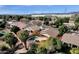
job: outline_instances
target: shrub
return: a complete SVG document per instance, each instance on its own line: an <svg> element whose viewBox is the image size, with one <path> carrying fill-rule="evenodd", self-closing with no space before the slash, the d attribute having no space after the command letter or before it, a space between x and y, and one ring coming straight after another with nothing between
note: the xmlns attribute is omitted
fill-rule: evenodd
<svg viewBox="0 0 79 59"><path fill-rule="evenodd" d="M79 54L79 48L72 48L70 51L71 54Z"/></svg>
<svg viewBox="0 0 79 59"><path fill-rule="evenodd" d="M2 51L9 49L6 45L3 45L1 48Z"/></svg>

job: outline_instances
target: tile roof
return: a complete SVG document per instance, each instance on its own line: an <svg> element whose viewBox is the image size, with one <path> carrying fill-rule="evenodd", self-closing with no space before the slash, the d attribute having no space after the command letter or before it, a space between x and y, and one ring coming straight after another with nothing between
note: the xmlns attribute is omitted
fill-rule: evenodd
<svg viewBox="0 0 79 59"><path fill-rule="evenodd" d="M62 36L62 40L60 41L64 41L63 42L75 45L79 46L79 35L75 33L66 33Z"/></svg>
<svg viewBox="0 0 79 59"><path fill-rule="evenodd" d="M41 34L47 34L53 37L57 37L57 36L59 33L58 29L50 27L46 28L46 29L41 31Z"/></svg>
<svg viewBox="0 0 79 59"><path fill-rule="evenodd" d="M33 25L42 25L42 21L38 20L31 20L29 23Z"/></svg>
<svg viewBox="0 0 79 59"><path fill-rule="evenodd" d="M9 21L8 24L19 27L21 29L25 28L26 26L26 24L22 22L19 21L18 23L17 21L15 22Z"/></svg>
<svg viewBox="0 0 79 59"><path fill-rule="evenodd" d="M22 22L15 22L14 24L21 29L25 28L26 26L26 24Z"/></svg>

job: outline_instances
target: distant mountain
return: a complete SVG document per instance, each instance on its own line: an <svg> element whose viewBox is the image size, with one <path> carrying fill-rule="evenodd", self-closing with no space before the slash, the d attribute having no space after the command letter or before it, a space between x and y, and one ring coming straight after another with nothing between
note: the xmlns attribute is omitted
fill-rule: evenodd
<svg viewBox="0 0 79 59"><path fill-rule="evenodd" d="M79 14L79 12L71 12L67 13L36 13L33 15L40 15L43 14L41 15L52 14L58 14L56 15L61 14Z"/></svg>
<svg viewBox="0 0 79 59"><path fill-rule="evenodd" d="M62 13L39 13L27 14L28 13L24 14L0 14L1 15L52 15L53 14L58 15L63 14L61 15L66 14L79 14L79 10L78 12L74 12Z"/></svg>

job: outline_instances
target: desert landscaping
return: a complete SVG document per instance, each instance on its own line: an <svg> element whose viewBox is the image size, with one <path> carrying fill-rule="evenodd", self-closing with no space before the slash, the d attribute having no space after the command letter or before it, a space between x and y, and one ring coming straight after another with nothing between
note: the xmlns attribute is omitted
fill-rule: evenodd
<svg viewBox="0 0 79 59"><path fill-rule="evenodd" d="M79 14L62 14L56 15L58 14L54 15L56 14L52 14L48 15L0 15L0 54L79 54Z"/></svg>

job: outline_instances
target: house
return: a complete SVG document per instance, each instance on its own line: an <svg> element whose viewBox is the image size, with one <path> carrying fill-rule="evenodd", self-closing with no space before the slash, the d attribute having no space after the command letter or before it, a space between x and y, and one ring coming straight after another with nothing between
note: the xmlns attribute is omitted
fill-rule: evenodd
<svg viewBox="0 0 79 59"><path fill-rule="evenodd" d="M40 30L42 30L43 29L42 24L43 23L39 20L34 20L30 21L30 22L26 24L26 28L23 30L26 30L33 34L39 34Z"/></svg>
<svg viewBox="0 0 79 59"><path fill-rule="evenodd" d="M22 22L18 21L7 21L7 25L5 25L9 28L13 28L11 27L16 26L20 28L20 29L24 29L26 26L26 24Z"/></svg>
<svg viewBox="0 0 79 59"><path fill-rule="evenodd" d="M33 25L41 26L43 22L40 20L31 20L29 23Z"/></svg>
<svg viewBox="0 0 79 59"><path fill-rule="evenodd" d="M43 34L47 34L52 37L57 37L59 33L58 29L56 28L50 27L50 26L46 28L44 29L46 30L43 30L39 33Z"/></svg>
<svg viewBox="0 0 79 59"><path fill-rule="evenodd" d="M20 21L26 23L28 22L28 19L24 18L21 18Z"/></svg>
<svg viewBox="0 0 79 59"><path fill-rule="evenodd" d="M40 31L40 26L39 28L36 24L35 26L31 25L32 26L25 26L27 27L23 30L25 30L29 31L29 34L31 35L35 34L33 35L39 35Z"/></svg>
<svg viewBox="0 0 79 59"><path fill-rule="evenodd" d="M26 28L24 29L29 30L27 29L32 30L39 30L39 29L42 25L42 21L38 20L32 20L26 24Z"/></svg>
<svg viewBox="0 0 79 59"><path fill-rule="evenodd" d="M73 46L78 47L79 47L79 34L77 33L65 33L62 37L61 41L64 43L66 43L72 47L75 47Z"/></svg>
<svg viewBox="0 0 79 59"><path fill-rule="evenodd" d="M33 34L36 34L34 33L42 35L45 34L47 34L52 37L57 37L59 33L58 29L56 28L52 28L54 27L46 26L44 29L42 25L41 27L36 25L35 26L33 25L29 26L27 28L27 25L25 30L27 30Z"/></svg>
<svg viewBox="0 0 79 59"><path fill-rule="evenodd" d="M24 29L26 26L26 24L22 22L15 22L15 24L14 22L15 26L19 27L20 29Z"/></svg>

